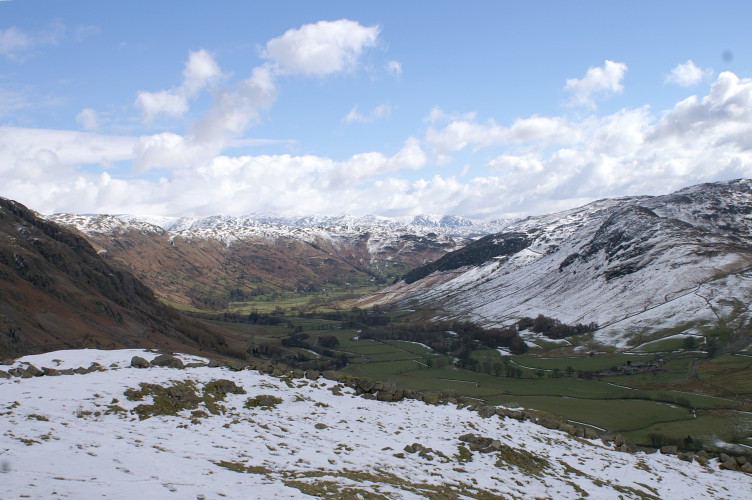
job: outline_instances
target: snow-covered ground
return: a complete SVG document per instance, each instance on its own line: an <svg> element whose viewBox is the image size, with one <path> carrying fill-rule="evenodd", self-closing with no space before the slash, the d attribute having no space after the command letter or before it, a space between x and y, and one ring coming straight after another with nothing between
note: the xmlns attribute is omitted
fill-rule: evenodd
<svg viewBox="0 0 752 500"><path fill-rule="evenodd" d="M356 397L349 388L333 389L337 384L328 380L280 379L250 371L233 372L222 368L129 368L131 357L137 354L151 360L156 354L137 350L104 351L84 350L55 352L21 359L37 366L60 369L89 366L94 360L109 370L79 375L0 379L0 481L3 498L221 498L295 498L309 495L362 498L378 494L391 498L477 498L481 497L620 498L742 498L752 490L752 479L744 473L719 470L715 461L709 467L683 462L671 456L620 453L604 447L601 442L576 439L531 423L497 417L481 418L478 413L448 405L431 406L412 399L392 404ZM140 421L133 409L152 400L130 401L124 394L127 389L138 389L141 382L165 386L191 380L199 394L206 383L225 378L244 388L246 394L228 394L216 416L201 404L202 414L183 409L177 416L153 416ZM460 436L470 433L498 441L493 452L470 451ZM270 394L282 399L272 408L245 407L247 399ZM424 453L403 451L406 445L421 443Z"/></svg>

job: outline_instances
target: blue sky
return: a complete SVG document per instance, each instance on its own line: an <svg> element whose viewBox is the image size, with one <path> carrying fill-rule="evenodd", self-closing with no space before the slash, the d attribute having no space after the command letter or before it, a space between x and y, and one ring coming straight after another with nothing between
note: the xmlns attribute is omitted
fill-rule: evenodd
<svg viewBox="0 0 752 500"><path fill-rule="evenodd" d="M603 197L665 193L696 183L752 176L752 56L748 25L752 10L750 2L438 2L412 2L100 2L0 1L0 192L41 212L128 213L155 215L241 215L255 212L404 215L428 213L499 217L539 214L569 208Z"/></svg>

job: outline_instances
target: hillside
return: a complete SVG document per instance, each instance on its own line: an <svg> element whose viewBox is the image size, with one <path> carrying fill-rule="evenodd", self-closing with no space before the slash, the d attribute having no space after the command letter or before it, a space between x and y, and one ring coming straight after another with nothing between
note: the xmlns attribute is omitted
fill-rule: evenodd
<svg viewBox="0 0 752 500"><path fill-rule="evenodd" d="M460 250L405 275L405 279L356 303L361 306L386 304L434 310L439 318L472 320L487 325L510 324L524 317L549 316L568 324L596 322L601 327L595 338L605 344L623 346L630 338L667 328L692 329L721 326L731 329L739 343L749 343L743 333L751 317L747 306L752 299L751 275L746 272L752 268L752 181L743 180L694 186L666 196L624 198L598 201L577 209L511 222L503 231L477 241Z"/></svg>
<svg viewBox="0 0 752 500"><path fill-rule="evenodd" d="M507 221L474 221L457 217L417 217L403 220L380 217L275 217L267 216L245 217L164 218L128 216L56 214L49 219L80 230L98 248L107 252L108 257L124 264L162 298L174 303L204 309L224 309L231 302L265 299L279 301L283 294L305 295L327 291L351 292L354 288L383 284L408 270L439 258L448 252L462 247L473 238L503 227Z"/></svg>
<svg viewBox="0 0 752 500"><path fill-rule="evenodd" d="M81 236L50 221L42 219L21 204L0 198L0 354L12 356L68 348L95 347L109 348L136 347L164 347L197 352L204 348L219 354L231 352L221 331L185 317L158 301L151 290L126 270L106 260Z"/></svg>
<svg viewBox="0 0 752 500"><path fill-rule="evenodd" d="M565 432L489 411L448 404L427 404L418 400L387 402L357 396L353 389L314 374L274 377L249 370L237 371L208 367L204 358L181 356L191 368L130 368L132 355L153 359L155 354L134 350L104 351L86 350L56 352L19 359L14 368L31 364L60 372L97 363L90 373L26 378L0 379L0 421L5 430L0 437L4 495L11 497L105 497L182 498L564 498L740 498L750 487L749 474L719 468L718 459L699 456L689 462L662 453L618 452L613 445L592 437L572 438Z"/></svg>

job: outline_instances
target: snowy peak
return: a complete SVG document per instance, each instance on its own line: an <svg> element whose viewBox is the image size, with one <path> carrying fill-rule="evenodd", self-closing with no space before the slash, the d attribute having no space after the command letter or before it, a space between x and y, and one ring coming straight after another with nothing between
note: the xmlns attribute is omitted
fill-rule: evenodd
<svg viewBox="0 0 752 500"><path fill-rule="evenodd" d="M752 267L752 182L743 180L694 186L669 195L601 200L573 210L511 222L502 232L479 240L411 273L422 277L414 283L401 283L363 301L361 305L416 300L424 306L442 311L442 317L468 319L487 324L509 324L521 318L543 314L571 324L596 322L602 327L596 336L606 343L622 345L633 333L683 325L714 325L720 318L742 326L749 318L749 310L727 306L752 298L752 290L746 274Z"/></svg>

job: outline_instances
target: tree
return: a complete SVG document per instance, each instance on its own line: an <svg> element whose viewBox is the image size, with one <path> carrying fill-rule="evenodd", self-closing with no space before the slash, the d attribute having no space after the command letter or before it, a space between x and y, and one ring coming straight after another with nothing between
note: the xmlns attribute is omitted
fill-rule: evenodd
<svg viewBox="0 0 752 500"><path fill-rule="evenodd" d="M545 373L544 370L540 369L539 368L536 372L536 376L537 375L539 379L542 379Z"/></svg>

